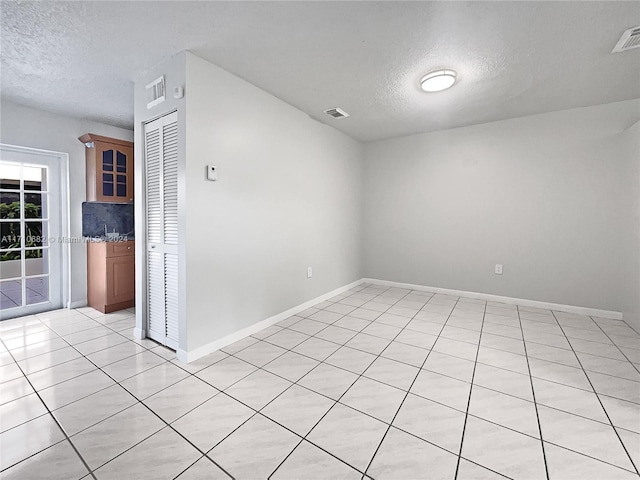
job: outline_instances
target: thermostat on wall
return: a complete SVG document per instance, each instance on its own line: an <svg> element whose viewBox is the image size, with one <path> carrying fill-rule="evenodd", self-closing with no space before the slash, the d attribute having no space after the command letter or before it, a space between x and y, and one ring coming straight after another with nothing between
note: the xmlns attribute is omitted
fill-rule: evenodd
<svg viewBox="0 0 640 480"><path fill-rule="evenodd" d="M211 165L207 165L207 179L211 181L217 181L217 169L215 166Z"/></svg>

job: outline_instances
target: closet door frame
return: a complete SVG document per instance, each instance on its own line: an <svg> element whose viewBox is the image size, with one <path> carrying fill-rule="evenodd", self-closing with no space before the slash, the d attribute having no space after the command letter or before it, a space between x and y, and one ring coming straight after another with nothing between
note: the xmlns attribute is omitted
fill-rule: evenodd
<svg viewBox="0 0 640 480"><path fill-rule="evenodd" d="M164 231L164 168L163 164L164 156L163 135L165 127L175 122L177 126L176 133L178 137L180 132L177 111L172 111L145 122L142 126L142 139L143 163L142 167L143 179L142 185L143 195L137 195L137 199L145 198L141 209L144 215L144 223L143 242L141 259L143 288L144 308L142 312L144 335L178 351L180 342L183 336L184 314L183 270L177 267L175 273L177 277L178 289L175 293L174 305L177 304L177 320L173 326L175 334L171 335L167 334L167 323L164 324L164 329L151 329L151 322L150 273L162 277L163 301L160 306L158 297L154 299L155 315L161 315L166 320L166 284L164 276L167 266L166 255L172 256L174 264L180 265L184 258L182 250L179 245L183 240L182 229L178 228L178 238L176 244L165 244ZM155 200L160 203L158 213L161 224L160 231L161 237L156 241L150 242L149 221L148 172L149 166L148 160L147 137L148 129L152 123L159 123L159 162L160 166L159 191L159 197ZM179 192L183 192L180 177L183 167L180 157L180 139L176 140L177 152L177 187ZM182 201L178 195L178 213L177 224L181 223ZM153 256L163 260L158 264L150 265L150 259Z"/></svg>

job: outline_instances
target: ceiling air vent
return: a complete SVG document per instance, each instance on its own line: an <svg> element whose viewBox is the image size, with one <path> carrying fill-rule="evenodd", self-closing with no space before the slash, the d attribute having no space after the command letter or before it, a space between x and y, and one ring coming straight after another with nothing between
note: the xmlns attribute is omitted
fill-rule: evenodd
<svg viewBox="0 0 640 480"><path fill-rule="evenodd" d="M162 76L157 79L147 85L146 84L147 104L147 109L148 109L158 104L163 102L165 99L165 85L164 76Z"/></svg>
<svg viewBox="0 0 640 480"><path fill-rule="evenodd" d="M612 53L617 53L640 47L640 26L627 29L622 35L620 39L612 51Z"/></svg>
<svg viewBox="0 0 640 480"><path fill-rule="evenodd" d="M345 118L350 116L349 114L339 108L334 108L326 110L323 112L334 118L340 119L341 118Z"/></svg>

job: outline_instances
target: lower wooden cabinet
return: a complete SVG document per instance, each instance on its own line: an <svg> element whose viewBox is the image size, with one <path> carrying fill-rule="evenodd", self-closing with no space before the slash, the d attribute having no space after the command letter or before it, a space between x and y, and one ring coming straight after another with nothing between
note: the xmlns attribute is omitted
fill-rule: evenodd
<svg viewBox="0 0 640 480"><path fill-rule="evenodd" d="M125 242L92 242L87 244L88 305L104 313L111 312L134 306L135 294L135 241Z"/></svg>

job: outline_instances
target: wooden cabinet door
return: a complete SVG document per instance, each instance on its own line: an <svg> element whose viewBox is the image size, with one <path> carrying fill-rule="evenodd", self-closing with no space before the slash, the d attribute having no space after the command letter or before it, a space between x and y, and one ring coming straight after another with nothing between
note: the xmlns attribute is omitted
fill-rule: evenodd
<svg viewBox="0 0 640 480"><path fill-rule="evenodd" d="M107 266L107 305L130 301L135 298L135 256L133 255L106 258Z"/></svg>
<svg viewBox="0 0 640 480"><path fill-rule="evenodd" d="M86 147L86 169L87 201L130 203L134 201L134 167L133 142L87 133L78 138Z"/></svg>
<svg viewBox="0 0 640 480"><path fill-rule="evenodd" d="M97 201L110 202L133 202L133 149L127 146L101 142L95 142L96 154L96 193Z"/></svg>

